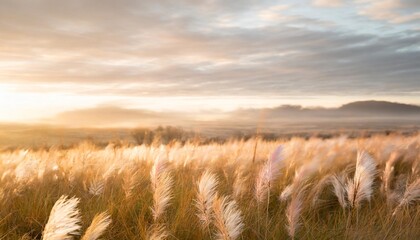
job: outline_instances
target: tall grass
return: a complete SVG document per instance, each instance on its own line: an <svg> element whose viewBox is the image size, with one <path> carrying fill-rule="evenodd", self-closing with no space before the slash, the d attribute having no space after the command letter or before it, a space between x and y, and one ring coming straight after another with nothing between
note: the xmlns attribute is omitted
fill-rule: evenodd
<svg viewBox="0 0 420 240"><path fill-rule="evenodd" d="M323 140L316 138L306 139L298 138L269 142L257 139L200 145L189 142L184 144L125 146L100 148L87 143L68 149L19 149L0 152L0 239L248 239L417 239L420 235L420 180L419 176L420 156L420 136L379 135L368 138L348 139L344 137Z"/></svg>

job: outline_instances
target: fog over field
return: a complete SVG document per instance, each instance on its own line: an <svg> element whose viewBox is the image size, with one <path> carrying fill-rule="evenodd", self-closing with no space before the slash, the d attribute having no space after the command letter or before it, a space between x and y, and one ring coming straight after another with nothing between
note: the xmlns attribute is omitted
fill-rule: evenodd
<svg viewBox="0 0 420 240"><path fill-rule="evenodd" d="M233 111L219 111L213 110L198 112L161 112L137 109L131 109L112 106L102 106L95 108L75 110L59 113L54 118L44 120L44 123L56 124L65 126L84 127L105 127L109 126L118 127L133 127L141 125L152 126L159 124L170 124L187 126L192 123L199 124L209 122L217 122L223 125L224 123L235 122L241 125L250 126L258 124L263 124L268 125L295 122L317 123L324 122L330 122L338 124L343 123L358 123L366 122L387 123L394 121L395 127L404 122L416 124L419 124L420 106L380 101L364 101L362 102L355 102L346 104L338 108L325 108L319 107L307 108L297 105L285 105L273 108L247 109L240 109Z"/></svg>

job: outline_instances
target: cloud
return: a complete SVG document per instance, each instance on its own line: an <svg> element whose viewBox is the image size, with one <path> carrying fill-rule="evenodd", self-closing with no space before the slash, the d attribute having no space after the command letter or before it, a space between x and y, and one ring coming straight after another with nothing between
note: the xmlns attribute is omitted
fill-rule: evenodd
<svg viewBox="0 0 420 240"><path fill-rule="evenodd" d="M44 84L62 86L72 85L71 91L82 94L101 95L160 96L266 96L325 95L413 94L420 91L420 84L418 80L420 60L420 36L418 32L401 27L390 30L391 34L382 34L382 26L370 32L352 31L342 25L339 19L328 19L319 17L319 7L299 12L302 8L293 4L280 5L273 1L253 1L249 0L233 1L131 1L41 1L32 1L2 1L0 8L0 35L0 82L19 84L24 88L38 88ZM371 1L361 4L366 8L364 14L373 16L377 13L398 10L405 6L418 9L417 1L408 1L396 6L378 5ZM357 11L353 8L354 27L365 26L357 16ZM340 1L316 1L317 3L331 6L338 5ZM378 19L387 19L393 16L377 15Z"/></svg>
<svg viewBox="0 0 420 240"><path fill-rule="evenodd" d="M324 7L338 7L343 5L344 4L343 0L314 0L313 3L315 6Z"/></svg>
<svg viewBox="0 0 420 240"><path fill-rule="evenodd" d="M359 13L362 15L364 15L376 20L383 20L394 24L410 22L420 22L420 5L419 1L407 0L380 0L378 1L368 0L364 6Z"/></svg>
<svg viewBox="0 0 420 240"><path fill-rule="evenodd" d="M266 21L271 22L277 23L283 21L291 20L293 18L292 17L284 15L284 11L290 8L290 6L285 4L281 4L283 5L275 5L266 9L262 10L258 13L258 16L262 19Z"/></svg>

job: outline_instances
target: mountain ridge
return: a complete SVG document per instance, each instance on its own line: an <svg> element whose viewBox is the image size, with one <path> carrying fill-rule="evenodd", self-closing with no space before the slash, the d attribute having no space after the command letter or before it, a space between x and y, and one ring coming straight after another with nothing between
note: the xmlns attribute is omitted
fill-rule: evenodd
<svg viewBox="0 0 420 240"><path fill-rule="evenodd" d="M368 111L383 112L387 112L392 113L390 112L403 113L420 113L420 106L409 104L395 102L383 101L370 100L366 101L358 101L352 102L345 104L338 108L338 110L345 111Z"/></svg>

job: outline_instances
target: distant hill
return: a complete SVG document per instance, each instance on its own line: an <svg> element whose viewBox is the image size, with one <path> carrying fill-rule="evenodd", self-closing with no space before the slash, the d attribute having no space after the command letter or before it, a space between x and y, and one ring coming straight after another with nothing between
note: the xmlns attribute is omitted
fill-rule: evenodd
<svg viewBox="0 0 420 240"><path fill-rule="evenodd" d="M419 120L415 122L420 122L420 106L398 103L382 101L359 101L357 102L348 103L337 108L307 108L300 106L283 105L274 108L256 109L243 109L232 112L231 116L236 119L249 120L256 120L255 116L261 116L268 121L290 120L295 121L316 121L320 120L325 121L332 121L350 119L357 121L366 118L378 118L378 120L394 119Z"/></svg>
<svg viewBox="0 0 420 240"><path fill-rule="evenodd" d="M63 112L50 119L45 120L46 124L54 125L78 127L130 127L142 125L143 126L150 126L170 124L175 125L175 121L181 117L180 114L172 112L166 112L164 113L141 109L130 109L113 106L101 106L97 107L84 109L79 109Z"/></svg>
<svg viewBox="0 0 420 240"><path fill-rule="evenodd" d="M191 129L207 129L209 125L213 126L219 126L225 128L252 127L257 125L274 126L284 126L286 124L351 123L361 124L365 122L374 122L380 124L385 122L395 124L393 125L409 124L416 126L420 126L420 106L382 101L361 101L349 103L337 108L330 108L314 107L310 108L297 105L284 105L272 108L244 109L240 109L230 112L213 111L207 112L184 112L180 111L166 112L160 112L135 108L131 109L117 106L98 106L93 108L72 110L60 113L53 117L44 119L38 123L63 127L77 127L81 128L85 127L104 128L136 127L140 126L145 127L154 127L160 125L168 125L179 126Z"/></svg>
<svg viewBox="0 0 420 240"><path fill-rule="evenodd" d="M398 114L420 114L420 106L405 104L392 102L382 101L357 101L359 102L354 102L346 104L337 109L340 111L346 111L372 113Z"/></svg>

